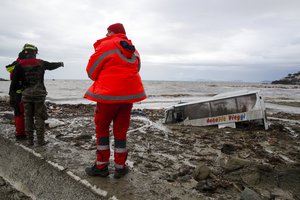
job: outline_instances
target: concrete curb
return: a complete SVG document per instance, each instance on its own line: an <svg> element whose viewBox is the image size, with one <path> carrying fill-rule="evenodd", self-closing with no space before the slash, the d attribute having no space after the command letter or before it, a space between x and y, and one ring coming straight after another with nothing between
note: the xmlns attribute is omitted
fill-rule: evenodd
<svg viewBox="0 0 300 200"><path fill-rule="evenodd" d="M84 180L65 169L65 168L45 159L39 154L28 148L23 145L14 143L8 139L0 136L0 175L14 185L19 190L34 199L47 199L82 200L107 199L107 192L91 185L88 181Z"/></svg>

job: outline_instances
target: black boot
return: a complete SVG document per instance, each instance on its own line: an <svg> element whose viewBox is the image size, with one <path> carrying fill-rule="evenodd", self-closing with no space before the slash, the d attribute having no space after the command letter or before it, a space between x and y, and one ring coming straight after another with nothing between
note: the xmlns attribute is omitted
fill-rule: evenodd
<svg viewBox="0 0 300 200"><path fill-rule="evenodd" d="M27 145L31 147L32 146L34 145L33 139L29 138L28 137Z"/></svg>
<svg viewBox="0 0 300 200"><path fill-rule="evenodd" d="M49 143L49 141L41 140L43 141L39 141L37 142L38 146L43 146Z"/></svg>
<svg viewBox="0 0 300 200"><path fill-rule="evenodd" d="M107 177L109 174L108 168L107 166L102 169L97 168L97 167L98 166L94 165L91 167L87 167L85 170L85 172L88 173L86 174L90 176L94 176Z"/></svg>
<svg viewBox="0 0 300 200"><path fill-rule="evenodd" d="M34 139L33 132L29 131L27 133L26 131L27 139L27 145L30 146L30 147L34 145Z"/></svg>
<svg viewBox="0 0 300 200"><path fill-rule="evenodd" d="M121 169L115 169L114 178L117 179L118 179L126 175L129 171L128 167L125 167Z"/></svg>
<svg viewBox="0 0 300 200"><path fill-rule="evenodd" d="M49 143L49 141L46 141L44 137L44 133L38 132L37 133L37 145L39 146L43 146Z"/></svg>
<svg viewBox="0 0 300 200"><path fill-rule="evenodd" d="M19 141L26 140L27 138L25 134L23 135L15 135L16 140Z"/></svg>

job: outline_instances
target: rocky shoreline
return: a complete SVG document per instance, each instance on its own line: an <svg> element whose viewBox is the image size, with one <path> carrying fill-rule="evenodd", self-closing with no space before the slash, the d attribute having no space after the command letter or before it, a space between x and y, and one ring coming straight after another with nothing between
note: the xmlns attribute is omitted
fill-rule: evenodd
<svg viewBox="0 0 300 200"><path fill-rule="evenodd" d="M283 84L296 85L300 85L300 71L298 72L293 74L289 74L289 75L279 80L272 81L271 84Z"/></svg>

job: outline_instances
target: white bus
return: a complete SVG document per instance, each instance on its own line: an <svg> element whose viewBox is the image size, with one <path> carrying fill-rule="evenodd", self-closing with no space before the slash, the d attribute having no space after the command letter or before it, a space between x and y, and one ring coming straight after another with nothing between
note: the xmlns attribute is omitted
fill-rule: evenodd
<svg viewBox="0 0 300 200"><path fill-rule="evenodd" d="M266 130L268 129L268 125L267 120L265 107L263 99L259 91L239 91L233 92L220 94L206 100L195 102L178 104L171 107L166 110L165 119L165 123L174 123L183 122L184 125L201 126L218 125L219 128L226 127L231 127L235 128L237 122L250 121L255 120L259 120L263 123Z"/></svg>

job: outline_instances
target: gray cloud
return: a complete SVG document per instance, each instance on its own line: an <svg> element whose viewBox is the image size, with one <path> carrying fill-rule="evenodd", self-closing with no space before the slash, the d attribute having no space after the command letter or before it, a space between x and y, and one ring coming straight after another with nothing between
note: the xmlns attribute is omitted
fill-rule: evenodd
<svg viewBox="0 0 300 200"><path fill-rule="evenodd" d="M142 57L142 79L179 80L200 80L204 79L217 80L236 80L255 81L272 80L277 79L300 70L300 16L299 12L300 0L244 0L213 0L209 1L201 0L154 0L150 1L144 0L125 1L121 0L113 1L81 0L54 0L50 1L26 0L2 1L0 16L0 66L7 65L13 61L24 44L28 42L37 45L40 51L38 57L50 61L65 61L65 68L47 74L47 78L83 79L88 78L85 72L86 63L93 52L93 42L105 36L107 26L116 22L122 22L125 26L129 38L133 40ZM1 66L0 70L1 77L8 78L8 73Z"/></svg>

